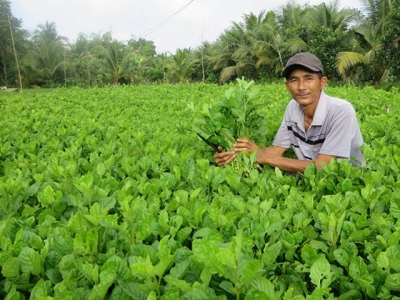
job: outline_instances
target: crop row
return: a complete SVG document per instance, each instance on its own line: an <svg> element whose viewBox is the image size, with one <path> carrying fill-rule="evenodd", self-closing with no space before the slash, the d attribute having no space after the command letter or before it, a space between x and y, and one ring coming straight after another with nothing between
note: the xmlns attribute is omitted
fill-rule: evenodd
<svg viewBox="0 0 400 300"><path fill-rule="evenodd" d="M220 100L228 86L199 85L173 85L60 90L38 96L21 93L0 100L0 110L3 116L0 121L0 298L11 299L297 299L400 299L400 193L399 172L400 158L399 95L397 89L390 92L349 87L327 89L327 93L350 100L356 108L365 142L362 150L366 159L366 167L354 168L346 161L330 164L321 172L310 166L304 174L291 175L268 167L253 170L245 178L229 167L221 168L214 166L211 149L198 138L192 128L194 115L188 106L197 107ZM261 109L266 118L267 131L263 146L271 142L280 123L288 98L284 85L261 85L258 101L263 104Z"/></svg>

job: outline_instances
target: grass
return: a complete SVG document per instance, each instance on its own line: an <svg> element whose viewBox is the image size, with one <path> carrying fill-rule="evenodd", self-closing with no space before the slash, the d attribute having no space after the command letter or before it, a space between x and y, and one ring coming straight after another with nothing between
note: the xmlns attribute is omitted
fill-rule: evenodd
<svg viewBox="0 0 400 300"><path fill-rule="evenodd" d="M49 93L57 89L53 88L36 88L34 89L23 89L22 91L14 92L10 92L0 91L0 98L11 98L16 96L20 96L24 94L30 95L45 94Z"/></svg>

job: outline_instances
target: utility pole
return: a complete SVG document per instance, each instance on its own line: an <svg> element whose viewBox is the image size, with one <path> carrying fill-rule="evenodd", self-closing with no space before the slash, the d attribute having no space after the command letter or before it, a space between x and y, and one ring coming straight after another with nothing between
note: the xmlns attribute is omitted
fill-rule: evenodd
<svg viewBox="0 0 400 300"><path fill-rule="evenodd" d="M20 86L20 91L22 91L22 83L20 71L19 64L17 56L17 54L14 41L13 33L11 23L10 16L8 17L10 30L12 43L14 54L16 61L17 68L19 80Z"/></svg>
<svg viewBox="0 0 400 300"><path fill-rule="evenodd" d="M203 84L205 81L205 75L204 62L203 49L205 48L204 45L204 37L203 33L204 27L203 25L202 28L202 40L201 53L201 57L202 73L202 80ZM204 25L204 23L202 24Z"/></svg>

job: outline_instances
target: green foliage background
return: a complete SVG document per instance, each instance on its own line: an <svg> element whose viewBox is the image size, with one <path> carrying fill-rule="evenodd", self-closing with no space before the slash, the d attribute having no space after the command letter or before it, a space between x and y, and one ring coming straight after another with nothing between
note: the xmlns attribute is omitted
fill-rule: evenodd
<svg viewBox="0 0 400 300"><path fill-rule="evenodd" d="M312 5L303 5L290 1L272 11L251 12L243 15L241 21L234 22L219 35L216 41L203 43L186 49L178 49L173 53L160 53L153 41L140 38L127 41L119 41L112 37L111 31L101 34L79 34L74 41L70 41L57 31L56 23L44 20L30 35L23 27L23 21L13 17L10 0L0 0L0 86L20 87L20 78L22 83L23 89L38 86L50 88L78 86L85 87L133 84L152 84L198 82L217 83L223 84L242 77L259 82L275 82L279 80L286 61L297 52L308 51L317 55L321 60L330 79L342 83L352 83L359 86L372 85L383 87L388 90L399 83L399 50L400 32L399 13L400 9L399 0L361 0L360 9L351 9L341 5L339 0ZM14 53L11 32L13 32L17 58ZM18 73L16 59L18 59L21 79ZM10 28L8 18L12 21Z"/></svg>

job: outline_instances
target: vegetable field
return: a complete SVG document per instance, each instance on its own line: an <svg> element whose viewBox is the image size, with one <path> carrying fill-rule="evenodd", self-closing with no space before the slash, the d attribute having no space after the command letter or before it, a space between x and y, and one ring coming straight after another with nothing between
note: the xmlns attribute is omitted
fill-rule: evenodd
<svg viewBox="0 0 400 300"><path fill-rule="evenodd" d="M347 161L335 162L318 171L311 165L304 174L291 175L269 167L255 168L245 176L232 167L217 168L212 161L213 150L197 136L193 128L195 111L222 99L231 86L195 85L130 86L113 88L56 90L47 94L14 93L0 96L0 298L9 300L26 299L43 300L56 299L165 300L258 299L400 299L400 95L398 90L387 92L370 88L358 89L353 87L327 88L328 94L347 99L355 106L365 142L363 150L367 166L355 169ZM290 97L283 85L256 85L261 90L254 100L262 104L258 109L265 117L265 138L256 142L263 146L271 144Z"/></svg>

